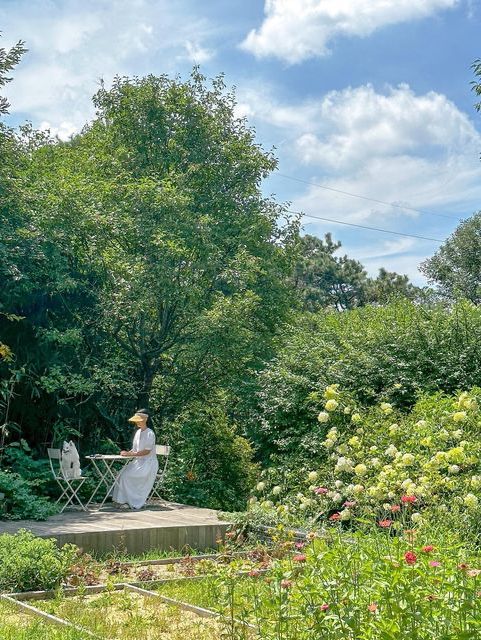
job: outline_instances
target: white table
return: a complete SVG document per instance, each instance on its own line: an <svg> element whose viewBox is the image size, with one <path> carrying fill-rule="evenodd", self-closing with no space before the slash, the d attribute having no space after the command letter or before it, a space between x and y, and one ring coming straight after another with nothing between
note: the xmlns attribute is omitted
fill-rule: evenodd
<svg viewBox="0 0 481 640"><path fill-rule="evenodd" d="M124 456L112 454L96 454L85 457L92 463L100 478L95 488L86 505L87 509L92 504L95 497L103 484L106 488L106 493L101 503L97 507L101 509L114 488L121 470L114 465L118 462L123 463L130 462L135 456L129 455Z"/></svg>

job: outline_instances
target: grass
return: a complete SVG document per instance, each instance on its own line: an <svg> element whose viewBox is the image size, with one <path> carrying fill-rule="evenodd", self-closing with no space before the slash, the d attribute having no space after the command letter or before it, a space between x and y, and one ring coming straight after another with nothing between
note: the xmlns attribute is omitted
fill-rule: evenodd
<svg viewBox="0 0 481 640"><path fill-rule="evenodd" d="M63 597L61 593L54 599L39 602L35 605L43 610L86 628L103 637L119 640L183 640L193 638L200 640L218 640L218 627L214 620L201 618L192 613L184 611L177 607L164 604L155 599L126 591L107 590L101 594L92 596L80 595L73 597Z"/></svg>
<svg viewBox="0 0 481 640"><path fill-rule="evenodd" d="M0 602L0 639L6 640L85 640L86 636L83 634L74 630L62 629L49 624L34 618L30 615L19 612L13 607L6 603Z"/></svg>

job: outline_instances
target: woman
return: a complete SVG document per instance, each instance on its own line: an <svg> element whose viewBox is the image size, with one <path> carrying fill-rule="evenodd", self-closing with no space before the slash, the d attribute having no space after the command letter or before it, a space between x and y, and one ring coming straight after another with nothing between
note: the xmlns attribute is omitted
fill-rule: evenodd
<svg viewBox="0 0 481 640"><path fill-rule="evenodd" d="M113 501L120 504L126 504L135 509L139 509L144 506L155 482L158 466L155 444L155 434L147 425L148 413L142 408L136 412L128 421L134 423L137 428L133 441L133 448L129 451L121 451L120 455L128 457L133 456L133 460L126 465L117 478L113 493Z"/></svg>

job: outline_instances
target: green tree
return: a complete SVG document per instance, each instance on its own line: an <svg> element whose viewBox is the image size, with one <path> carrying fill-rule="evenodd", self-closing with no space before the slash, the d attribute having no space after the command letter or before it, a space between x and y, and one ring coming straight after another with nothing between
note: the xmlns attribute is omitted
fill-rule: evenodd
<svg viewBox="0 0 481 640"><path fill-rule="evenodd" d="M421 265L421 269L431 283L437 285L441 293L449 298L454 299L464 297L476 304L481 303L481 211L462 222L435 254Z"/></svg>
<svg viewBox="0 0 481 640"><path fill-rule="evenodd" d="M299 239L300 255L295 267L292 281L301 299L305 310L314 311L324 308L333 308L340 311L351 309L370 303L383 304L393 297L406 297L414 300L421 296L421 290L410 283L408 276L380 269L377 278L370 278L361 263L345 255L335 255L342 246L340 242L334 242L329 232L323 240L311 235L305 235Z"/></svg>

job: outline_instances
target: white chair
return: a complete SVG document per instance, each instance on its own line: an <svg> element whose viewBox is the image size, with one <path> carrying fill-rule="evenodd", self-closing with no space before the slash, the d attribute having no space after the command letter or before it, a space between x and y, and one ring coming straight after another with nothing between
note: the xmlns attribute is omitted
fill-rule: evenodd
<svg viewBox="0 0 481 640"><path fill-rule="evenodd" d="M171 448L167 445L156 445L156 456L164 458L163 464L159 460L159 469L157 473L156 478L154 482L153 488L148 498L148 502L153 501L155 496L158 500L163 500L159 492L164 480Z"/></svg>
<svg viewBox="0 0 481 640"><path fill-rule="evenodd" d="M68 505L72 505L73 507L75 500L83 511L87 511L78 495L78 492L87 478L84 475L77 478L66 478L62 471L61 462L62 453L60 449L54 449L48 448L47 450L52 474L54 478L60 486L62 493L56 502L57 505L65 496L67 500L60 512L62 513ZM58 462L54 465L54 461Z"/></svg>

